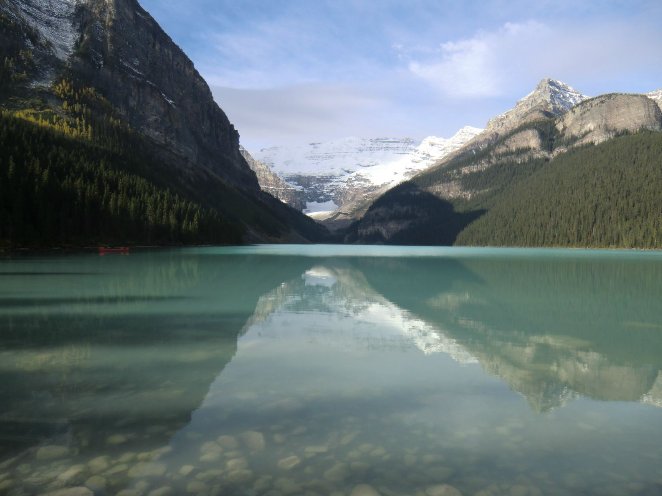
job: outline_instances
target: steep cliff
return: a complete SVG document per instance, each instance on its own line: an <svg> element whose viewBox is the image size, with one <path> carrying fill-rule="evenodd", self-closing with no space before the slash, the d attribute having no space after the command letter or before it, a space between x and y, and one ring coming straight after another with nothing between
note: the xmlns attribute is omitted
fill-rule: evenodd
<svg viewBox="0 0 662 496"><path fill-rule="evenodd" d="M139 155L143 164L150 161L154 166L130 166L129 173L217 215L243 233L243 241L319 240L325 230L298 212L261 191L257 178L240 153L238 133L214 100L208 86L189 59L136 0L7 0L0 5L0 38L6 70L0 79L0 104L9 115L30 121L57 134L75 128L75 138L85 140L93 147L101 146L123 156L108 159L111 168L124 168ZM151 217L165 219L169 215L157 213ZM168 223L177 223L177 215L172 214ZM100 205L99 210L112 209L110 205ZM148 208L146 203L135 208Z"/></svg>
<svg viewBox="0 0 662 496"><path fill-rule="evenodd" d="M662 131L662 112L653 100L643 95L609 94L600 96L584 102L569 111L556 122L556 128L566 140L577 140L574 146L586 143L599 143L625 132L636 132L642 130Z"/></svg>
<svg viewBox="0 0 662 496"><path fill-rule="evenodd" d="M298 210L304 210L306 207L306 203L303 190L288 183L282 179L265 163L255 159L246 149L240 146L240 151L247 164L256 175L259 184L262 190L270 194L276 198Z"/></svg>

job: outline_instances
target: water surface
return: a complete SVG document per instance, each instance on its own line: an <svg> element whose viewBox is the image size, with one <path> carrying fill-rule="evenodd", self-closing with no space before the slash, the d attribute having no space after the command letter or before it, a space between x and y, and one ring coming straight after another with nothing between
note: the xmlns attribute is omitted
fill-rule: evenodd
<svg viewBox="0 0 662 496"><path fill-rule="evenodd" d="M100 256L92 254L0 260L0 494L28 495L84 486L97 495L367 495L455 495L606 494L661 494L662 486L662 252L315 246L257 246L237 248L198 248Z"/></svg>

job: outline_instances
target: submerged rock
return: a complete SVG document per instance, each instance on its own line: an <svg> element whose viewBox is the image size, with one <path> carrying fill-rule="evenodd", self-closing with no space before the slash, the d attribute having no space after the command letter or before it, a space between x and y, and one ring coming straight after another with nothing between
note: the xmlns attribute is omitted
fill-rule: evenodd
<svg viewBox="0 0 662 496"><path fill-rule="evenodd" d="M252 452L261 451L265 449L266 443L264 436L262 433L255 431L247 431L241 434L241 439L247 448Z"/></svg>
<svg viewBox="0 0 662 496"><path fill-rule="evenodd" d="M123 454L122 454L117 461L120 463L130 463L134 461L137 457L136 453L132 452L127 452Z"/></svg>
<svg viewBox="0 0 662 496"><path fill-rule="evenodd" d="M208 490L208 486L206 483L196 480L189 482L186 487L186 491L189 493L197 494L205 492Z"/></svg>
<svg viewBox="0 0 662 496"><path fill-rule="evenodd" d="M248 468L248 463L246 459L242 457L228 460L226 463L226 467L229 471L236 470L240 470Z"/></svg>
<svg viewBox="0 0 662 496"><path fill-rule="evenodd" d="M120 491L115 495L118 496L141 496L141 492L137 490L133 489L125 489Z"/></svg>
<svg viewBox="0 0 662 496"><path fill-rule="evenodd" d="M166 468L165 464L161 463L151 462L141 462L133 466L128 472L128 476L134 478L159 477L163 476L166 472Z"/></svg>
<svg viewBox="0 0 662 496"><path fill-rule="evenodd" d="M97 475L91 476L93 477L88 478L85 484L88 488L95 492L99 492L104 491L107 485L107 481L104 477Z"/></svg>
<svg viewBox="0 0 662 496"><path fill-rule="evenodd" d="M354 487L351 492L349 496L380 496L380 493L371 486L367 484L361 484Z"/></svg>
<svg viewBox="0 0 662 496"><path fill-rule="evenodd" d="M86 487L75 487L71 488L67 488L49 492L47 493L43 493L39 496L94 496L94 494L91 490Z"/></svg>
<svg viewBox="0 0 662 496"><path fill-rule="evenodd" d="M180 468L179 473L181 475L185 477L191 474L195 469L196 468L192 465L185 465Z"/></svg>
<svg viewBox="0 0 662 496"><path fill-rule="evenodd" d="M440 485L429 486L425 491L426 496L462 496L462 493L456 488L450 485L446 484L438 484Z"/></svg>
<svg viewBox="0 0 662 496"><path fill-rule="evenodd" d="M128 441L128 437L124 435L120 434L113 434L115 435L108 436L106 440L106 443L110 445L120 445L125 443Z"/></svg>
<svg viewBox="0 0 662 496"><path fill-rule="evenodd" d="M347 478L348 474L348 468L347 464L339 462L329 469L324 472L324 478L330 481L334 482L338 482L342 481Z"/></svg>
<svg viewBox="0 0 662 496"><path fill-rule="evenodd" d="M47 445L39 448L36 453L36 460L52 460L65 457L69 454L69 448L65 446L53 445Z"/></svg>
<svg viewBox="0 0 662 496"><path fill-rule="evenodd" d="M164 486L157 489L150 491L147 496L170 496L174 494L174 492L172 488L167 486Z"/></svg>
<svg viewBox="0 0 662 496"><path fill-rule="evenodd" d="M301 461L299 457L295 455L293 455L279 460L277 464L280 469L286 470L290 470L295 467L299 465Z"/></svg>
<svg viewBox="0 0 662 496"><path fill-rule="evenodd" d="M253 478L253 472L249 470L245 469L241 469L239 470L235 470L228 473L225 479L231 483L237 484L244 483Z"/></svg>
<svg viewBox="0 0 662 496"><path fill-rule="evenodd" d="M80 482L83 478L83 474L85 467L84 465L74 465L69 468L56 477L59 484L65 485L69 485Z"/></svg>
<svg viewBox="0 0 662 496"><path fill-rule="evenodd" d="M108 476L116 475L120 473L128 471L129 467L127 464L119 464L114 466L105 472L105 475L110 475Z"/></svg>
<svg viewBox="0 0 662 496"><path fill-rule="evenodd" d="M100 456L95 458L88 462L88 466L91 473L96 474L100 473L108 469L110 465L109 458L108 456Z"/></svg>
<svg viewBox="0 0 662 496"><path fill-rule="evenodd" d="M223 435L218 437L217 442L222 448L229 450L234 450L238 448L239 444L237 440L233 436L227 435Z"/></svg>

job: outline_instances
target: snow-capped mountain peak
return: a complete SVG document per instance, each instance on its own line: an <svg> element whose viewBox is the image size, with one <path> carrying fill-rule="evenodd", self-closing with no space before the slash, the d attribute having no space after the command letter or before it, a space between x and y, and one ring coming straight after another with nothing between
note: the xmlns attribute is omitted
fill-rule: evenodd
<svg viewBox="0 0 662 496"><path fill-rule="evenodd" d="M316 142L294 147L275 147L263 149L253 154L256 159L266 164L282 178L291 184L304 189L307 204L306 213L323 211L328 214L347 203L361 198L368 200L387 187L396 185L434 164L478 135L483 130L467 125L450 138L429 136L419 143L411 138L361 138L351 137L325 142Z"/></svg>
<svg viewBox="0 0 662 496"><path fill-rule="evenodd" d="M561 114L588 98L588 96L582 94L568 85L560 81L547 78L541 81L536 88L526 99L528 103L537 104L536 100L540 98L547 102L551 105L551 111L555 114ZM520 103L525 103L523 99Z"/></svg>
<svg viewBox="0 0 662 496"><path fill-rule="evenodd" d="M647 97L655 101L662 111L662 89L658 89L660 90L653 91L646 94Z"/></svg>
<svg viewBox="0 0 662 496"><path fill-rule="evenodd" d="M514 108L490 120L487 127L487 131L503 131L515 127L537 112L547 112L559 117L576 105L589 98L563 82L549 78L542 79L533 91L518 101Z"/></svg>

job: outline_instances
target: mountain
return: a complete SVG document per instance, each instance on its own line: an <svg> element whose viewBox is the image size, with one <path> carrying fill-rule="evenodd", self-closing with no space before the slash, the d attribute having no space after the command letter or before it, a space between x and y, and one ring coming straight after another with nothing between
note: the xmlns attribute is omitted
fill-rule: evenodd
<svg viewBox="0 0 662 496"><path fill-rule="evenodd" d="M461 129L451 138L428 137L418 144L410 138L347 138L333 141L310 143L303 146L265 148L253 154L284 180L302 190L306 206L303 211L333 227L343 226L356 219L379 194L425 169L462 146L479 134L483 130L467 126Z"/></svg>
<svg viewBox="0 0 662 496"><path fill-rule="evenodd" d="M9 176L9 158L20 171L15 177L43 176L48 169L50 178L48 194L27 184L20 185L23 199L4 197L0 204L1 217L12 221L0 233L2 244L19 245L72 244L111 242L144 243L281 241L288 240L317 240L324 236L324 229L261 190L256 177L240 153L238 132L212 98L211 91L192 63L136 0L7 0L0 5L0 57L4 65L0 85L4 145L12 144L11 156L6 148L4 176ZM34 134L58 151L52 159L36 154L29 144ZM42 206L54 202L74 219L54 219ZM132 229L122 233L122 221L131 216ZM114 224L112 232L104 231L103 224ZM67 156L75 154L75 168ZM73 205L73 197L87 206ZM102 172L107 175L103 181L96 177Z"/></svg>
<svg viewBox="0 0 662 496"><path fill-rule="evenodd" d="M659 229L659 201L649 190L662 185L656 152L661 137L662 113L654 101L645 95L610 94L588 99L561 82L545 79L513 109L491 120L484 132L437 164L381 196L346 233L345 241L366 243L523 245L600 246L644 247L659 246L662 234ZM585 211L591 211L590 219L579 222ZM500 223L496 223L493 212L499 212ZM535 183L535 195L529 189Z"/></svg>
<svg viewBox="0 0 662 496"><path fill-rule="evenodd" d="M298 210L303 210L307 207L304 198L304 192L302 188L294 186L286 182L282 179L265 163L255 159L243 146L240 146L240 151L247 164L256 175L260 188L276 198Z"/></svg>
<svg viewBox="0 0 662 496"><path fill-rule="evenodd" d="M588 98L573 88L562 82L545 77L534 90L516 103L515 107L489 120L486 130L487 133L502 133L528 122L548 117L557 117L562 115L570 109Z"/></svg>
<svg viewBox="0 0 662 496"><path fill-rule="evenodd" d="M647 97L655 101L660 108L662 109L662 89L658 89L660 90L653 91L646 94Z"/></svg>

